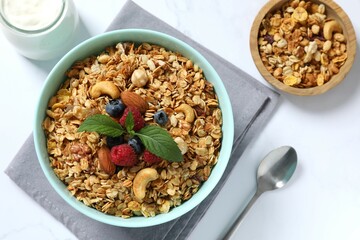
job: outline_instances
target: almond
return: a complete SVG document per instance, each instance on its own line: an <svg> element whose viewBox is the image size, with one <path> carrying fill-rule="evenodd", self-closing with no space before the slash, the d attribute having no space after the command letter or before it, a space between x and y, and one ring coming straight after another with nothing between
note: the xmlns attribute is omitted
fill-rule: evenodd
<svg viewBox="0 0 360 240"><path fill-rule="evenodd" d="M110 175L112 175L115 173L116 169L116 168L115 164L111 161L111 156L109 147L103 146L98 150L98 155L100 167L103 171Z"/></svg>
<svg viewBox="0 0 360 240"><path fill-rule="evenodd" d="M130 106L135 107L143 114L145 113L148 108L148 103L139 95L133 92L125 91L121 93L121 99L124 104L129 107Z"/></svg>

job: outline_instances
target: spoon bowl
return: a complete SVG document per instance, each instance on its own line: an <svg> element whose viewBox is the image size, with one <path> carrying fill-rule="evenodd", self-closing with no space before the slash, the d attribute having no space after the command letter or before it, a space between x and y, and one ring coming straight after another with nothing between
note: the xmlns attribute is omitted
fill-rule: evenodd
<svg viewBox="0 0 360 240"><path fill-rule="evenodd" d="M258 189L261 189L262 192L268 191L280 188L284 186L289 180L293 174L296 168L297 162L297 155L295 149L289 146L282 146L270 152L259 165L257 173L257 181Z"/></svg>

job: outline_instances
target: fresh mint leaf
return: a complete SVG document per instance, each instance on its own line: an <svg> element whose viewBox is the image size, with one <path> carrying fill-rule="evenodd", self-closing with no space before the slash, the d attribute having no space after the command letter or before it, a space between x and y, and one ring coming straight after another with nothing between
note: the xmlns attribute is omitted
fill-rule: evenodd
<svg viewBox="0 0 360 240"><path fill-rule="evenodd" d="M143 128L134 134L140 138L146 149L161 158L173 162L179 162L183 160L183 156L181 152L176 143L168 132L162 128L158 126L152 125L148 125Z"/></svg>
<svg viewBox="0 0 360 240"><path fill-rule="evenodd" d="M79 126L78 131L79 132L85 131L90 132L96 132L100 134L112 137L117 137L127 132L131 136L135 135L139 137L147 150L158 156L163 159L173 162L179 162L183 160L183 156L178 146L169 133L164 129L158 126L154 125L150 125L146 126L137 132L133 130L134 125L135 125L133 116L130 111L125 120L125 130L121 125L115 121L110 117L106 115L98 114L86 118L84 122Z"/></svg>
<svg viewBox="0 0 360 240"><path fill-rule="evenodd" d="M125 126L128 133L134 132L132 131L133 129L135 124L134 121L133 115L131 111L129 111L126 117L125 122Z"/></svg>
<svg viewBox="0 0 360 240"><path fill-rule="evenodd" d="M82 123L78 129L78 132L86 131L89 132L97 132L97 133L112 137L116 137L120 136L125 132L121 125L113 120L112 118L106 115L98 114L97 114L87 117L83 123Z"/></svg>

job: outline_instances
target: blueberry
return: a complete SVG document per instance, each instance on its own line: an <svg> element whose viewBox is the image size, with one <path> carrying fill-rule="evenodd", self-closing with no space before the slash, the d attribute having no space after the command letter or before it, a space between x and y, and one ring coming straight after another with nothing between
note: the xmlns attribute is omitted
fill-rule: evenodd
<svg viewBox="0 0 360 240"><path fill-rule="evenodd" d="M116 118L121 116L124 111L126 107L122 102L120 99L113 99L115 100L110 100L107 104L105 108L106 112L112 117L114 117Z"/></svg>
<svg viewBox="0 0 360 240"><path fill-rule="evenodd" d="M144 147L143 144L138 136L133 136L135 137L129 138L128 143L135 151L138 155L139 154L143 151Z"/></svg>
<svg viewBox="0 0 360 240"><path fill-rule="evenodd" d="M166 113L162 110L160 110L154 114L154 118L155 122L162 126L163 126L167 123L168 119L168 117Z"/></svg>
<svg viewBox="0 0 360 240"><path fill-rule="evenodd" d="M106 139L106 143L109 148L112 148L113 147L124 143L124 137L122 136L117 137L113 137L107 136Z"/></svg>

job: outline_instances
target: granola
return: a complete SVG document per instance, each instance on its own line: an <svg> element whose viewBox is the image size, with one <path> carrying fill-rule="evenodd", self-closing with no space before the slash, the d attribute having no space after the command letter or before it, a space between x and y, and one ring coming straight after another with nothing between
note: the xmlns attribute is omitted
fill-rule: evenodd
<svg viewBox="0 0 360 240"><path fill-rule="evenodd" d="M287 2L279 9L274 12L267 14L260 27L258 41L260 57L267 70L278 80L289 86L300 88L309 88L324 85L330 80L332 76L336 75L347 59L347 50L346 39L341 26L336 20L328 18L326 14L326 8L324 4L319 4L309 1L292 0Z"/></svg>
<svg viewBox="0 0 360 240"><path fill-rule="evenodd" d="M43 126L47 139L47 147L51 166L60 180L64 182L71 194L86 205L108 214L126 218L137 216L149 217L168 212L192 197L209 177L212 169L218 160L222 134L221 128L222 118L217 96L211 83L206 80L201 68L185 57L156 45L145 43L137 45L130 42L124 42L107 48L97 56L91 56L75 63L66 73L66 80L57 92L48 102L47 116L43 122ZM144 199L139 199L134 195L133 186L135 177L139 171L150 167L149 163L140 160L135 166L117 168L114 174L107 174L114 171L112 166L106 173L100 166L98 152L106 143L105 138L95 132L77 132L78 128L87 117L96 114L106 114L104 106L112 99L111 95L118 96L116 90L108 94L98 94L91 90L100 82L109 82L121 92L130 91L139 95L150 105L144 114L146 124L154 124L153 115L161 109L169 116L169 120L164 127L172 136L184 157L182 162L163 161L150 165L159 175L147 184ZM193 120L190 115L182 106L187 106L193 110Z"/></svg>

